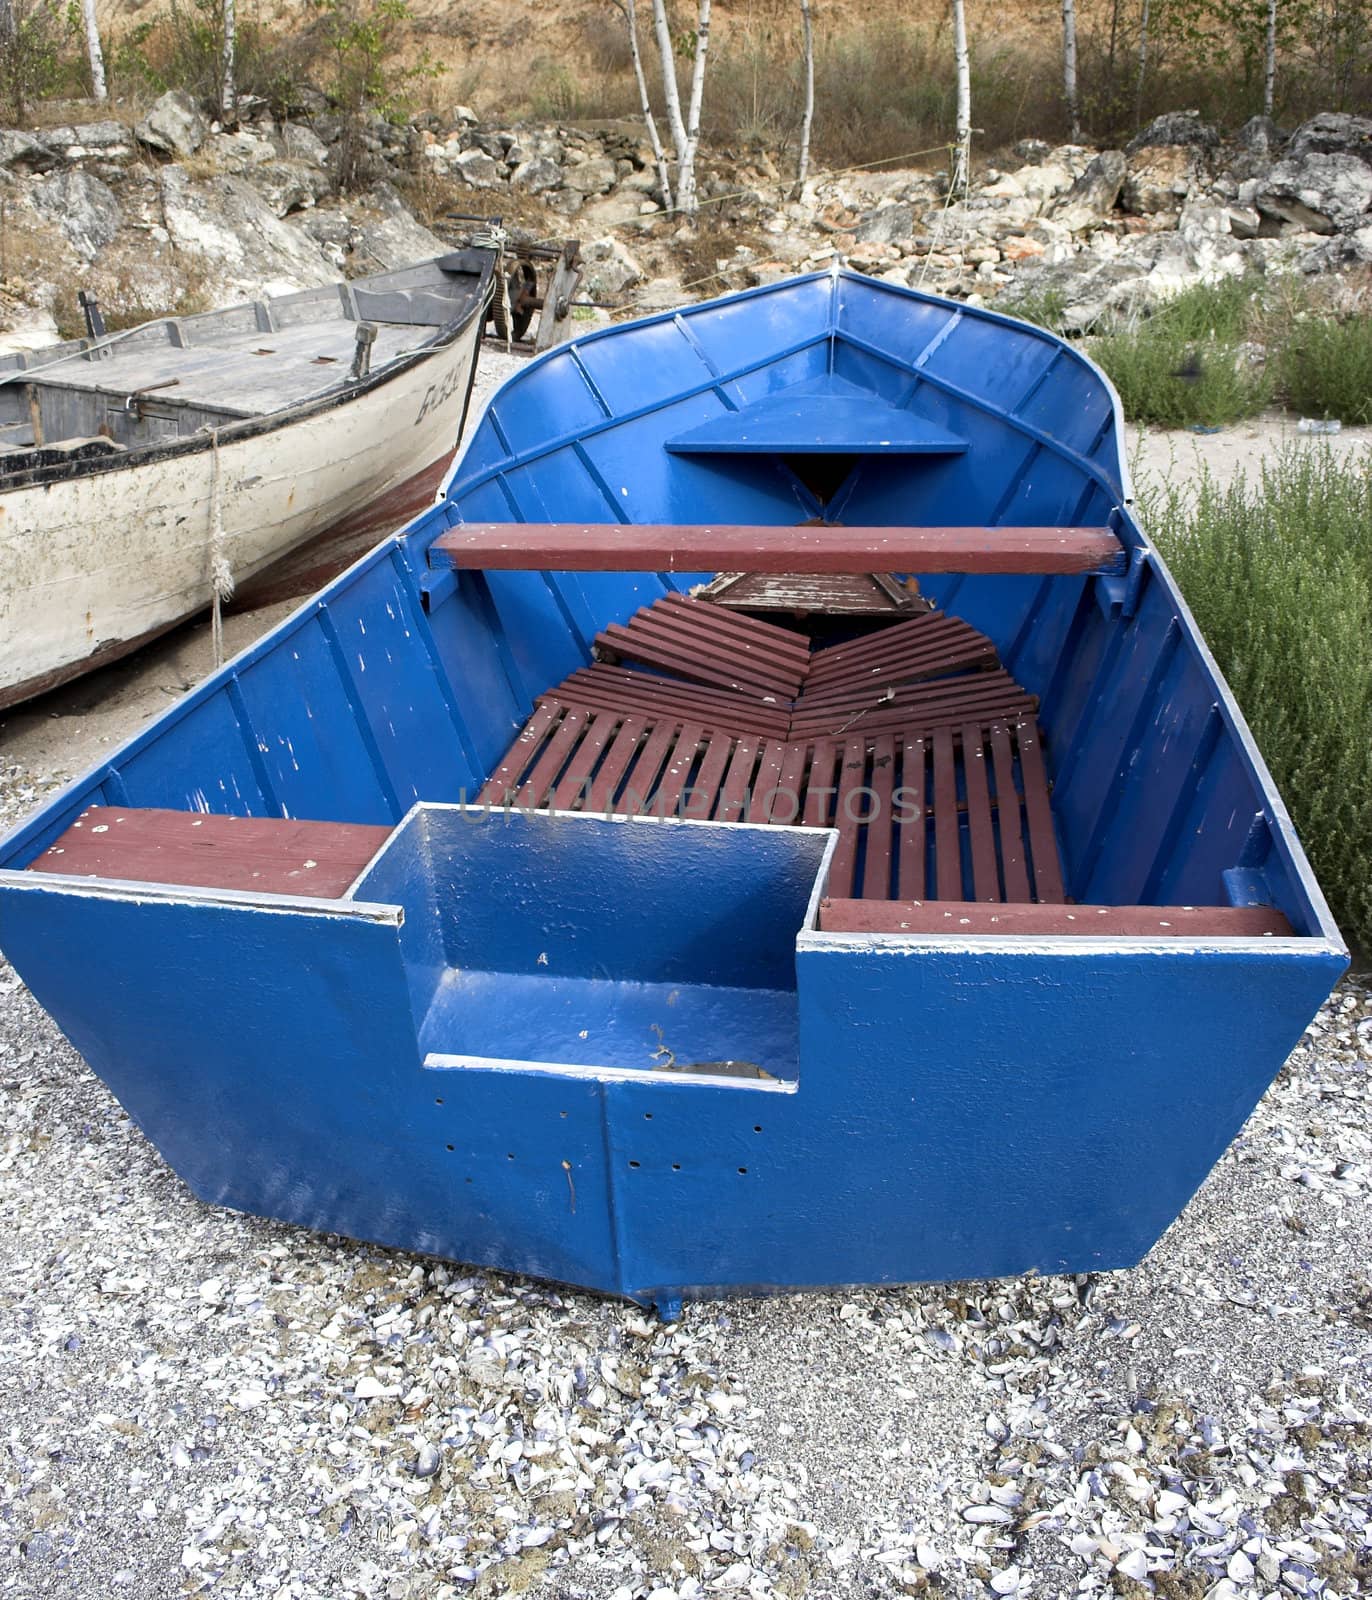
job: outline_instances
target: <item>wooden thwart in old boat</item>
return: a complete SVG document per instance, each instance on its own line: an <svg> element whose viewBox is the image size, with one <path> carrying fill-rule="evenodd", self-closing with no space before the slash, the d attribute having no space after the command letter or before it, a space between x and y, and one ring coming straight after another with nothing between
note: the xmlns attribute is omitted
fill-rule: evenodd
<svg viewBox="0 0 1372 1600"><path fill-rule="evenodd" d="M0 847L0 939L12 962L176 1168L207 1201L626 1295L671 1313L684 1296L814 1285L1113 1268L1137 1261L1180 1210L1256 1102L1347 959L1278 795L1170 577L1131 512L1114 394L1090 362L1042 330L840 272L796 280L580 339L531 364L497 395L438 504L46 807Z"/></svg>

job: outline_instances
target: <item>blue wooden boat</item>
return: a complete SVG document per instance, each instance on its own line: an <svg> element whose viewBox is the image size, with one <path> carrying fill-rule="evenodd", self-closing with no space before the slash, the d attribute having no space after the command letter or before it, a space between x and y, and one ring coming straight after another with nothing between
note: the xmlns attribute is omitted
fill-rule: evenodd
<svg viewBox="0 0 1372 1600"><path fill-rule="evenodd" d="M1038 328L835 270L586 336L532 363L499 391L439 502L39 812L0 846L0 942L22 977L176 1170L203 1200L372 1240L621 1294L671 1314L683 1297L797 1287L1126 1268L1155 1243L1234 1136L1346 964L1346 953L1268 773L1171 579L1132 512L1116 396L1090 361Z"/></svg>

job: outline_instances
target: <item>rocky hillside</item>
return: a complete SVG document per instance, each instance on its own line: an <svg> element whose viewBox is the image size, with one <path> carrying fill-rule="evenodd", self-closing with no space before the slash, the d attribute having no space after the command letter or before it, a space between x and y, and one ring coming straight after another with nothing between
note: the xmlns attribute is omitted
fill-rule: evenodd
<svg viewBox="0 0 1372 1600"><path fill-rule="evenodd" d="M365 130L368 184L360 194L341 196L334 179L340 130L336 117L280 125L263 116L230 134L208 123L187 96L166 94L140 122L77 122L36 132L0 131L0 340L36 346L76 328L75 288L93 288L111 318L126 321L393 266L445 247L417 211L452 238L445 212L504 218L516 236L581 239L588 266L584 292L609 312L670 304L829 263L834 252L888 280L982 301L1051 297L1069 329L1090 329L1109 311L1143 308L1202 278L1267 270L1321 271L1372 261L1372 119L1325 113L1287 135L1256 118L1230 142L1188 112L1158 118L1122 151L1022 141L1014 170L984 169L967 197L950 202L942 174L907 170L820 177L798 201L767 155L706 164L701 189L705 204L695 222L662 211L649 148L633 124L495 127L462 108L399 128L376 118Z"/></svg>

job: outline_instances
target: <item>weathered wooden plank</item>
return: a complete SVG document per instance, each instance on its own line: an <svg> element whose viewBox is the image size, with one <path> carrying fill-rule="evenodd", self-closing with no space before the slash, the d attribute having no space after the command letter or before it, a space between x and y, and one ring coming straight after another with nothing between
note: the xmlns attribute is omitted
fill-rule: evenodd
<svg viewBox="0 0 1372 1600"><path fill-rule="evenodd" d="M1000 902L1001 896L996 857L995 838L984 749L984 732L979 726L969 725L962 729L961 748L973 881L973 894L978 902Z"/></svg>
<svg viewBox="0 0 1372 1600"><path fill-rule="evenodd" d="M557 699L549 698L541 702L480 792L477 803L503 805L518 788L520 781L564 711Z"/></svg>
<svg viewBox="0 0 1372 1600"><path fill-rule="evenodd" d="M1005 898L1008 902L1027 902L1031 899L1021 821L1021 799L1014 781L1014 759L1008 727L997 723L990 731L997 810L1001 865L1004 882Z"/></svg>
<svg viewBox="0 0 1372 1600"><path fill-rule="evenodd" d="M551 797L552 808L563 810L574 810L587 793L595 766L620 720L616 713L606 711L593 713L582 737Z"/></svg>
<svg viewBox="0 0 1372 1600"><path fill-rule="evenodd" d="M933 759L933 809L935 864L935 891L939 899L959 899L962 894L960 819L957 801L956 768L952 729L937 730L932 739Z"/></svg>
<svg viewBox="0 0 1372 1600"><path fill-rule="evenodd" d="M698 722L687 722L682 726L666 761L651 809L653 815L666 818L675 815L682 806L682 796L690 776L701 741L703 729Z"/></svg>
<svg viewBox="0 0 1372 1600"><path fill-rule="evenodd" d="M926 778L927 745L924 739L904 737L902 741L902 787L905 791L903 810L908 818L900 823L898 846L897 889L901 897L920 898L924 895L928 817L928 796Z"/></svg>
<svg viewBox="0 0 1372 1600"><path fill-rule="evenodd" d="M391 833L390 827L276 818L245 818L163 808L90 807L27 868L34 872L202 888L328 898L342 896Z"/></svg>
<svg viewBox="0 0 1372 1600"><path fill-rule="evenodd" d="M1020 723L1016 731L1033 868L1036 899L1041 902L1062 902L1064 894L1056 835L1052 814L1048 782L1037 724Z"/></svg>
<svg viewBox="0 0 1372 1600"><path fill-rule="evenodd" d="M885 899L890 898L893 831L893 803L895 768L895 740L889 735L878 736L873 744L870 786L870 819L866 825L862 892L865 897Z"/></svg>
<svg viewBox="0 0 1372 1600"><path fill-rule="evenodd" d="M858 790L863 787L867 758L865 738L857 737L848 740L843 752L834 807L834 824L839 834L838 843L831 861L829 884L831 892L838 895L851 894L854 882L858 836L861 825L855 818L861 814L855 802Z"/></svg>
<svg viewBox="0 0 1372 1600"><path fill-rule="evenodd" d="M854 573L879 569L923 573L1020 573L1053 574L1118 573L1125 569L1125 552L1115 535L1105 528L1041 527L812 527L470 522L442 533L430 547L430 559L469 570L592 570L789 572L801 567L817 573Z"/></svg>
<svg viewBox="0 0 1372 1600"><path fill-rule="evenodd" d="M609 815L623 775L634 756L648 724L642 715L631 715L626 717L615 735L595 776L582 808L587 813Z"/></svg>
<svg viewBox="0 0 1372 1600"><path fill-rule="evenodd" d="M658 779L675 736L676 722L670 719L659 722L651 731L640 749L622 793L614 805L614 813L622 815L646 815Z"/></svg>

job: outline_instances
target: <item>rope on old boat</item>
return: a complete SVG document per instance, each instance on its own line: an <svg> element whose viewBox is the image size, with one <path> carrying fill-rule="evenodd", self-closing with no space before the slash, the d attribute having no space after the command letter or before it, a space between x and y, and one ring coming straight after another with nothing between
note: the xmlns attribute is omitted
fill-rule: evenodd
<svg viewBox="0 0 1372 1600"><path fill-rule="evenodd" d="M234 596L234 580L225 549L225 533L222 510L221 463L217 427L210 431L212 455L212 469L210 503L210 570L212 593L212 636L215 669L223 664L223 640L222 605Z"/></svg>

